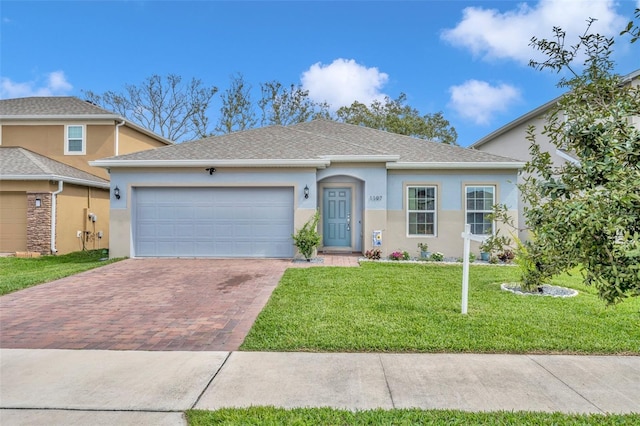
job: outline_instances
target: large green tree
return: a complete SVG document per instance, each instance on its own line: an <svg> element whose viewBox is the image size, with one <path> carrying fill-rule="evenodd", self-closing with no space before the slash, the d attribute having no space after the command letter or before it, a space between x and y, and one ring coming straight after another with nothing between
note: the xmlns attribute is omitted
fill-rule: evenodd
<svg viewBox="0 0 640 426"><path fill-rule="evenodd" d="M532 265L528 278L533 281L545 279L578 266L582 268L586 284L593 284L597 287L600 297L609 303L616 303L629 295L640 295L640 131L633 123L640 115L640 88L614 73L613 52L614 39L589 32L590 25L574 46L565 45L565 32L555 27L553 40L532 38L532 47L545 54L546 60L530 64L537 69L548 69L563 74L558 86L568 90L550 113L541 134L549 139L553 145L575 157L576 161L569 161L559 167L553 166L549 153L542 150L537 142L534 129L529 130L531 159L524 169L528 174L520 188L528 206L525 210L526 223L533 231L534 237L527 247Z"/></svg>
<svg viewBox="0 0 640 426"><path fill-rule="evenodd" d="M211 100L218 90L215 86L205 86L201 80L195 78L188 82L184 83L181 76L170 74L166 76L152 75L139 84L127 84L122 92L108 91L100 95L91 91L84 91L87 100L111 110L136 123L172 141L181 141L209 136L209 121L207 113Z"/></svg>
<svg viewBox="0 0 640 426"><path fill-rule="evenodd" d="M405 94L401 93L398 98L394 100L387 96L383 101L375 100L368 106L355 100L351 106L339 108L336 113L338 120L346 123L358 125L414 137L450 144L457 145L457 132L443 116L441 112L430 114L421 115L418 110L406 104L407 98Z"/></svg>

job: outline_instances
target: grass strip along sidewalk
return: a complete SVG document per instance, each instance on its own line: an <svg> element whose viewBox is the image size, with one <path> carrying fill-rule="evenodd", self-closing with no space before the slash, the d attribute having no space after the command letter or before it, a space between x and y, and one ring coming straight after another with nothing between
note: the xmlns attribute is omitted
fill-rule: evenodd
<svg viewBox="0 0 640 426"><path fill-rule="evenodd" d="M388 263L365 263L359 268L322 268L288 269L242 345L241 350L260 351L381 352L404 352L592 354L640 354L640 298L632 298L614 306L607 306L597 297L595 288L582 286L580 275L559 277L553 284L578 289L579 295L571 298L558 298L516 295L500 289L501 283L518 281L518 269L514 267L473 265L470 269L469 315L460 315L462 266L438 264L396 264Z"/></svg>
<svg viewBox="0 0 640 426"><path fill-rule="evenodd" d="M304 408L288 410L270 407L253 407L246 409L222 409L214 411L203 411L193 410L187 412L187 418L190 426L221 425L296 425L300 426L331 425L489 425L493 426L500 425L565 425L624 426L638 425L640 421L640 414L622 415L589 415L533 412L468 412L453 410L430 410L408 409L358 411L354 412L327 408Z"/></svg>
<svg viewBox="0 0 640 426"><path fill-rule="evenodd" d="M123 259L108 259L108 251L104 249L75 252L63 255L47 256L32 258L0 257L0 295L6 294L39 284L51 281L121 260Z"/></svg>

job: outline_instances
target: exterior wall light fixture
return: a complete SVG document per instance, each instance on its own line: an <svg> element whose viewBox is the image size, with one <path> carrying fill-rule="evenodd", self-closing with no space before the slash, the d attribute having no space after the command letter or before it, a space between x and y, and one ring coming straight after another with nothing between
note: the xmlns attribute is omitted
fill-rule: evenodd
<svg viewBox="0 0 640 426"><path fill-rule="evenodd" d="M309 198L309 189L308 185L305 185L304 192L304 198L307 199Z"/></svg>
<svg viewBox="0 0 640 426"><path fill-rule="evenodd" d="M116 186L113 191L113 194L116 199L120 199L121 195L120 194L120 190L117 185Z"/></svg>

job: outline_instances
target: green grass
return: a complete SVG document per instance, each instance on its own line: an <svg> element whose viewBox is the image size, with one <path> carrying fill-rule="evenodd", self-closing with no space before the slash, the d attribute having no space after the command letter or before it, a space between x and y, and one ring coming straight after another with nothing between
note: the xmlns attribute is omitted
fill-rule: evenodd
<svg viewBox="0 0 640 426"><path fill-rule="evenodd" d="M262 351L391 352L556 353L583 354L640 354L640 298L629 299L615 306L607 306L597 296L594 288L583 286L579 275L562 277L552 283L580 290L580 294L572 298L521 296L500 290L500 283L518 281L518 268L471 265L468 315L460 315L462 265L365 263L359 268L324 268L288 269L241 346L241 350Z"/></svg>
<svg viewBox="0 0 640 426"><path fill-rule="evenodd" d="M354 412L327 408L281 409L270 407L253 407L246 409L222 409L215 411L207 411L191 410L186 412L188 424L192 426L217 425L310 425L454 425L585 425L619 425L640 425L640 414L620 415L589 415L531 412L481 412L475 413L452 410L430 410L408 409L358 411Z"/></svg>
<svg viewBox="0 0 640 426"><path fill-rule="evenodd" d="M111 263L122 259L100 260L109 256L107 250L91 250L56 256L45 256L37 258L0 257L0 296L39 284L51 281Z"/></svg>

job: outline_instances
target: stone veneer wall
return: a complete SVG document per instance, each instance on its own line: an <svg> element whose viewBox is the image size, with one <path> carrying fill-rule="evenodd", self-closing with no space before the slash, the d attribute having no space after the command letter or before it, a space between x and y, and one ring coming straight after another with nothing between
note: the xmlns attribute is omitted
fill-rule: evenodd
<svg viewBox="0 0 640 426"><path fill-rule="evenodd" d="M42 254L51 254L51 223L52 193L27 193L27 250L30 252L38 252ZM41 206L36 208L36 199L41 199Z"/></svg>

